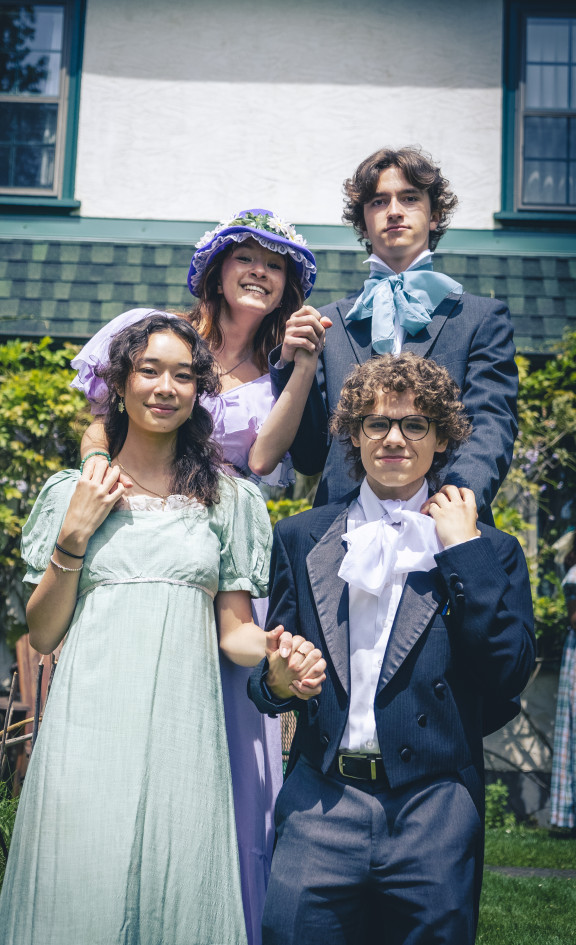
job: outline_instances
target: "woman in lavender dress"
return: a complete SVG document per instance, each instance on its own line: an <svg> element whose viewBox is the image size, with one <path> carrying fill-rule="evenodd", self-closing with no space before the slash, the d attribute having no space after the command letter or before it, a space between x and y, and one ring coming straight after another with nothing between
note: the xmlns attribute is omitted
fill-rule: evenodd
<svg viewBox="0 0 576 945"><path fill-rule="evenodd" d="M255 209L242 212L203 236L193 256L188 277L189 290L201 300L189 318L215 354L220 369L221 393L202 400L214 419L214 438L222 445L225 461L236 475L270 486L287 486L293 479L288 449L295 435L315 373L317 359L329 321L303 303L314 283L316 273L315 258L295 230L268 210ZM260 945L260 925L274 838L273 808L282 779L282 765L279 720L261 716L245 696L248 671L221 658L221 671L235 806L244 911L250 945ZM79 371L72 385L84 391L96 414L100 413L108 391L98 372L106 364L110 340L119 330L151 313L149 309L134 309L109 322L84 348L71 364ZM285 354L294 353L295 366L291 380L276 403L273 397L268 369L268 354L281 343ZM88 430L82 445L83 455L107 448L102 423L97 421ZM265 602L259 601L256 610L261 627L265 617ZM88 462L103 462L98 455Z"/></svg>

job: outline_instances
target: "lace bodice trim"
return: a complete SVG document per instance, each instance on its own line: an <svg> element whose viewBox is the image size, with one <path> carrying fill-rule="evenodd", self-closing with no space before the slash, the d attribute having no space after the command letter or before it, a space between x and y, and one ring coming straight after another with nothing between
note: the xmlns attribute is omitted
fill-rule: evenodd
<svg viewBox="0 0 576 945"><path fill-rule="evenodd" d="M196 509L200 510L205 508L196 498L178 494L170 495L165 498L142 495L123 495L114 508L115 511L177 511L181 509Z"/></svg>

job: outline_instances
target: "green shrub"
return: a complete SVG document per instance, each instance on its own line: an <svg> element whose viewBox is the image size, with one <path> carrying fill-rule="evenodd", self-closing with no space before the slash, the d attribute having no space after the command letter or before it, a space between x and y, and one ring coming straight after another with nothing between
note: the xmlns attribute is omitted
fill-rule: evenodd
<svg viewBox="0 0 576 945"><path fill-rule="evenodd" d="M286 499L282 499L277 501L272 500L267 502L267 507L273 528L278 520L288 517L311 508L310 502L306 499L290 500Z"/></svg>
<svg viewBox="0 0 576 945"><path fill-rule="evenodd" d="M485 825L487 829L502 828L509 830L516 826L516 820L515 816L508 808L509 790L499 778L495 783L487 785L485 791L486 810L485 817Z"/></svg>
<svg viewBox="0 0 576 945"><path fill-rule="evenodd" d="M21 530L39 492L47 478L59 469L77 465L79 441L83 430L89 421L88 406L83 395L69 386L74 373L68 365L78 348L68 344L55 349L48 337L39 341L10 341L0 347L0 632L11 646L26 629L22 618L25 601L22 580L24 568L20 555Z"/></svg>

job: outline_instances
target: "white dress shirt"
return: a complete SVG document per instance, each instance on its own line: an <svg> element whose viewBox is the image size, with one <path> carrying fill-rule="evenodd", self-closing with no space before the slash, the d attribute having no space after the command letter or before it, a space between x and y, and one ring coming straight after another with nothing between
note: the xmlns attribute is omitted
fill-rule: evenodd
<svg viewBox="0 0 576 945"><path fill-rule="evenodd" d="M351 688L348 720L340 745L342 751L378 754L379 750L374 711L374 700L381 669L392 626L403 590L407 572L414 570L428 570L435 566L434 554L442 550L433 521L429 516L418 516L407 530L404 525L387 525L387 529L394 528L398 535L398 548L389 554L394 537L389 541L390 531L380 544L366 531L365 547L360 549L361 558L350 568L347 563L354 540L354 531L371 522L391 523L389 508L394 519L394 509L417 513L428 497L427 482L410 500L379 500L364 478L358 499L350 506L347 520L348 552L339 573L349 584L349 623Z"/></svg>

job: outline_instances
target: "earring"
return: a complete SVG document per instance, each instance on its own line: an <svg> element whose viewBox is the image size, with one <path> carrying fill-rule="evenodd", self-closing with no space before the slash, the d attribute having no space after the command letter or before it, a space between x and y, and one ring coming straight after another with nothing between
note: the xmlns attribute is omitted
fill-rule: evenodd
<svg viewBox="0 0 576 945"><path fill-rule="evenodd" d="M124 401L122 397L120 397L118 403L117 408L119 413L121 413L121 414L125 412L125 408Z"/></svg>

